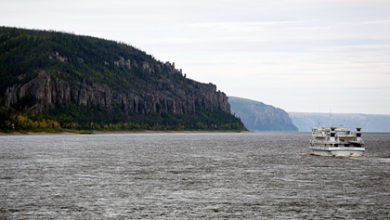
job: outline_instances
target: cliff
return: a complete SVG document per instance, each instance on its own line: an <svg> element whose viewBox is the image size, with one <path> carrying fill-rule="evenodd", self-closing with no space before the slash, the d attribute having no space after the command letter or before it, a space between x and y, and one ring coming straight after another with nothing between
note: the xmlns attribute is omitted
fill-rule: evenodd
<svg viewBox="0 0 390 220"><path fill-rule="evenodd" d="M120 105L122 110L127 113L138 113L142 114L153 113L191 114L196 112L197 106L203 110L212 111L221 110L230 113L230 106L224 93L220 92L216 92L216 87L212 84L207 84L195 83L185 86L181 84L171 84L169 80L160 79L156 84L144 90L138 90L130 87L126 89L112 88L103 83L91 82L84 80L76 82L72 86L66 81L58 78L54 79L50 74L45 71L41 71L34 79L22 84L14 84L7 88L4 95L5 99L5 106L11 107L17 104L22 100L28 98L33 100L33 105L26 105L25 112L32 113L43 113L59 105L64 105L71 102L79 105L83 105L89 107L100 107L112 110L116 104ZM186 94L186 90L192 91Z"/></svg>
<svg viewBox="0 0 390 220"><path fill-rule="evenodd" d="M216 85L202 83L186 78L182 71L175 69L174 63L162 62L147 54L129 45L96 38L56 32L38 31L0 27L0 76L4 79L0 84L1 102L6 108L34 116L43 115L51 120L58 121L62 127L90 128L92 124L101 127L108 123L131 124L139 129L245 129L239 119L230 114L230 107L227 96L223 92L217 91Z"/></svg>
<svg viewBox="0 0 390 220"><path fill-rule="evenodd" d="M288 114L283 109L272 107L274 106L264 104L264 103L252 100L230 96L229 101L233 113L241 119L247 129L254 131L298 131L297 127L293 124Z"/></svg>

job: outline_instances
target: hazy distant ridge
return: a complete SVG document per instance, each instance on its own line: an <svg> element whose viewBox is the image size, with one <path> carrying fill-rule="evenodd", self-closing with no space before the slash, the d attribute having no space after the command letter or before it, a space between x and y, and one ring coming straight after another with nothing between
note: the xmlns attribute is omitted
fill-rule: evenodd
<svg viewBox="0 0 390 220"><path fill-rule="evenodd" d="M299 131L308 132L306 131L311 131L311 128L316 127L327 127L331 126L338 127L344 127L352 129L358 127L362 128L366 132L390 132L390 115L356 114L340 114L318 113L306 113L290 112L289 114L294 124L298 127Z"/></svg>

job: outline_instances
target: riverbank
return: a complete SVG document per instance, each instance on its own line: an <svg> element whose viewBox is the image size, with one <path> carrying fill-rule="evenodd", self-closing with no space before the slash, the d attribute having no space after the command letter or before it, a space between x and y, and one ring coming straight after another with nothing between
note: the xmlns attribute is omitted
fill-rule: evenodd
<svg viewBox="0 0 390 220"><path fill-rule="evenodd" d="M80 130L64 129L62 130L46 130L24 131L12 131L3 132L5 131L0 131L0 136L7 135L48 135L52 134L55 135L62 134L60 135L82 134L84 135L87 134L91 135L96 134L119 134L124 133L122 134L131 133L227 133L231 132L236 133L246 133L251 131L243 130Z"/></svg>

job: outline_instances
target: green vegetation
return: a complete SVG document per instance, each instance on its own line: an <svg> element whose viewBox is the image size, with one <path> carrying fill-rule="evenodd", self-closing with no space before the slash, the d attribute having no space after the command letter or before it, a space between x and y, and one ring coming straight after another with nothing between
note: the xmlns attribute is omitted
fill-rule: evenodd
<svg viewBox="0 0 390 220"><path fill-rule="evenodd" d="M73 104L70 106L62 106L52 110L44 114L31 114L19 112L12 108L8 108L4 106L0 106L0 131L5 132L21 131L48 132L65 132L63 131L74 132L79 131L88 133L92 130L109 131L134 131L147 130L164 131L173 130L177 131L188 130L245 130L242 125L241 121L235 117L231 117L229 113L221 111L212 112L202 111L196 114L186 115L176 115L164 113L160 115L159 114L139 115L128 115L122 112L118 109L115 111L108 111L103 109L93 108L88 108L84 106L77 106Z"/></svg>
<svg viewBox="0 0 390 220"><path fill-rule="evenodd" d="M170 72L169 68L146 53L131 46L122 43L85 36L81 36L58 32L48 31L29 30L14 28L0 27L0 76L2 80L0 82L0 94L3 94L6 88L18 82L26 82L35 77L38 71L45 70L50 73L53 77L59 77L66 80L71 83L83 79L93 82L100 82L112 86L123 88L130 86L135 86L141 88L145 87L150 82L157 78L166 78L177 81L191 81L186 79L180 74L167 74ZM151 74L144 70L142 66L143 61L160 66L158 73ZM132 67L130 71L125 65L114 65L119 62L121 57L125 60L131 60L138 63L138 67Z"/></svg>
<svg viewBox="0 0 390 220"><path fill-rule="evenodd" d="M37 77L39 73L43 71L50 74L52 80L60 79L68 83L72 89L78 89L83 81L103 84L121 91L135 91L147 93L152 93L163 86L165 97L176 98L175 89L170 89L170 83L175 85L175 88L182 88L186 94L194 94L194 89L201 90L199 83L185 77L181 71L174 69L174 65L169 63L163 63L142 51L126 44L97 38L50 31L29 30L14 28L0 27L0 131L7 132L43 131L48 132L75 131L79 133L89 133L93 130L114 131L131 130L135 131L140 130L246 130L239 119L222 110L207 111L204 105L197 105L195 113L185 114L174 114L166 112L127 113L119 103L109 110L102 107L79 105L74 99L64 104L57 104L52 108L42 113L32 113L28 109L40 101L33 95L27 94L11 106L5 107L5 94L7 89L13 85L22 85Z"/></svg>

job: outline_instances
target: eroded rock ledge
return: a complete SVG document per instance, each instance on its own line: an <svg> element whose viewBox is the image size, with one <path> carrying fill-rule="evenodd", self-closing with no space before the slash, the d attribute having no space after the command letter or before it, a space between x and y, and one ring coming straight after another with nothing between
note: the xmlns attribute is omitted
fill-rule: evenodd
<svg viewBox="0 0 390 220"><path fill-rule="evenodd" d="M11 107L23 99L29 98L35 100L35 104L27 108L25 112L34 113L41 113L51 109L58 105L65 105L70 102L78 105L91 106L99 106L108 109L112 109L118 105L123 110L128 113L136 113L140 114L155 113L161 113L186 114L193 113L199 109L203 109L209 111L221 110L230 113L230 106L226 95L222 92L216 90L216 86L212 84L206 84L193 81L189 88L178 84L174 84L166 79L160 79L155 83L144 91L136 90L133 88L122 89L118 88L113 88L101 83L91 82L84 80L70 84L66 81L58 78L53 78L48 72L42 71L35 78L23 84L15 84L7 88L5 94L5 102L6 106Z"/></svg>

